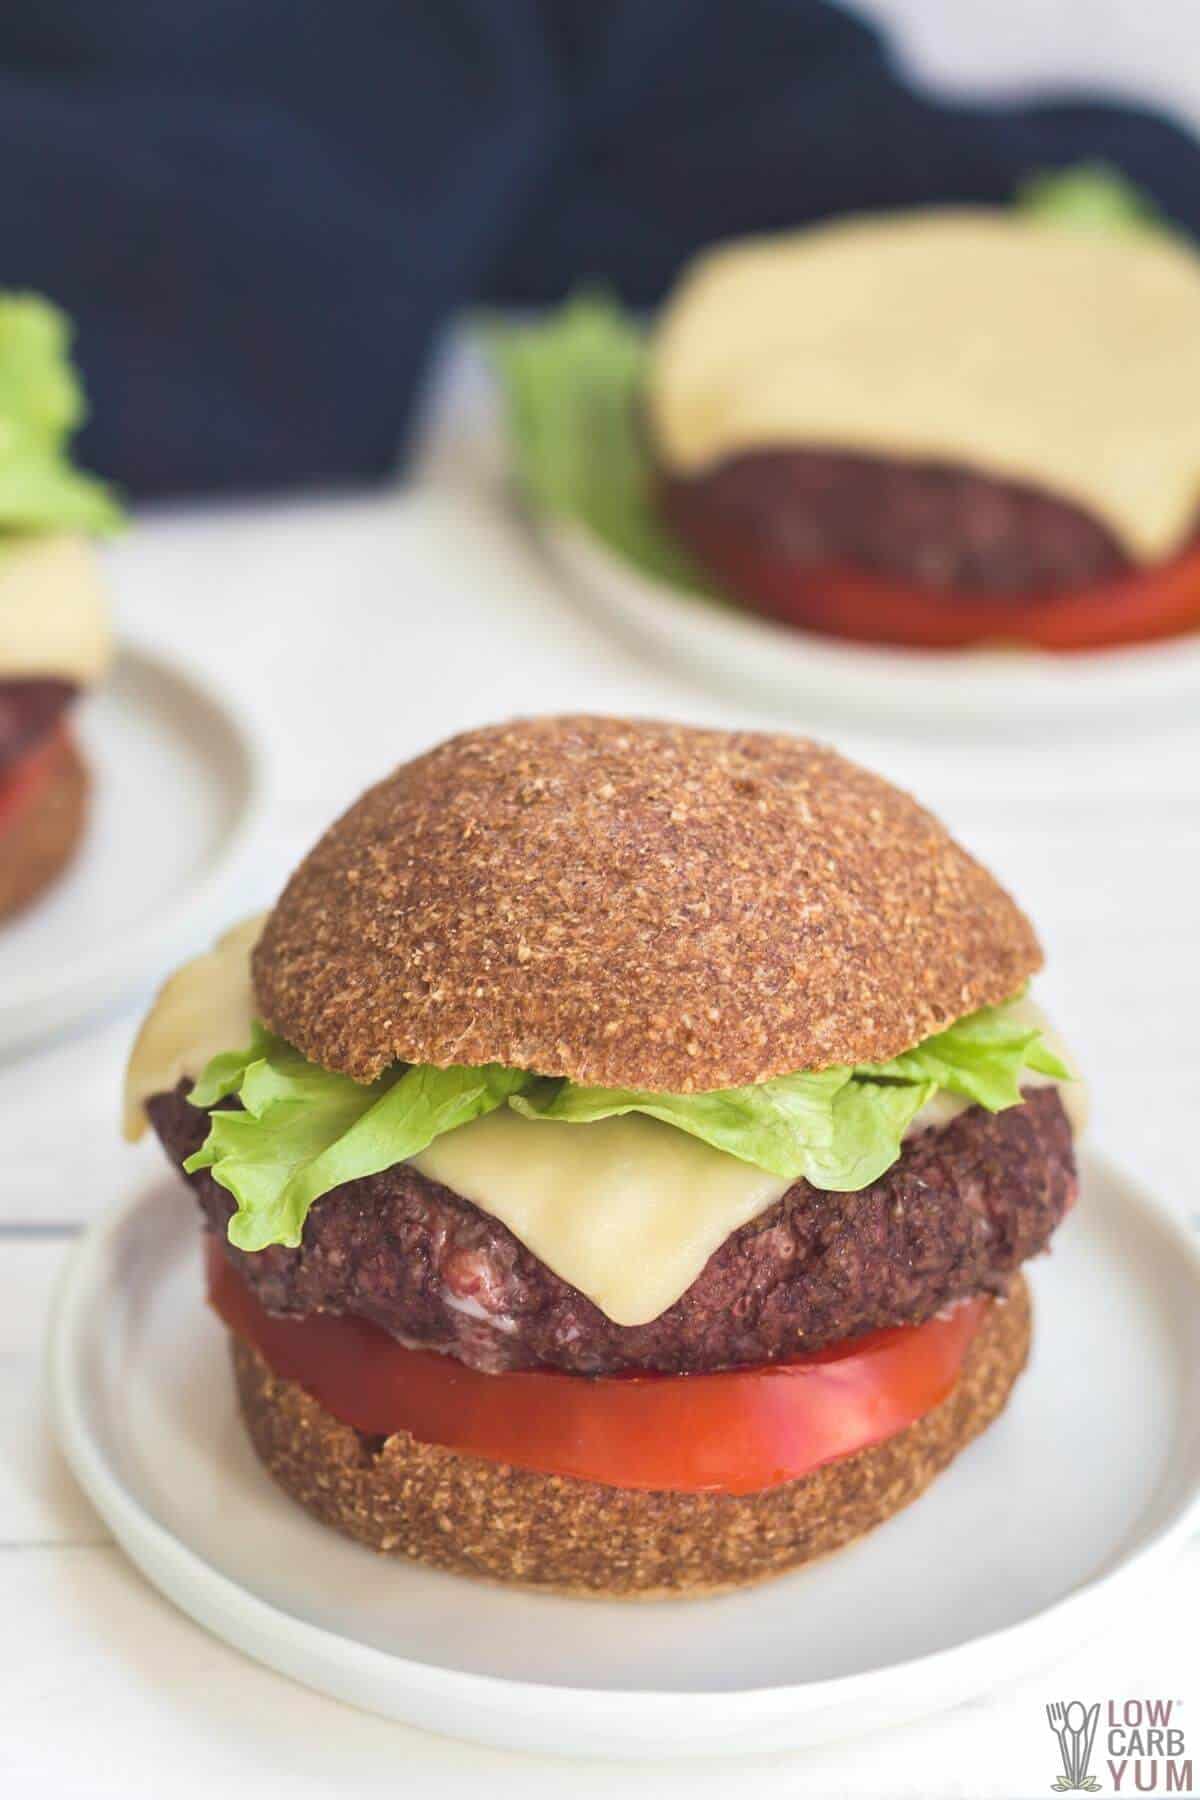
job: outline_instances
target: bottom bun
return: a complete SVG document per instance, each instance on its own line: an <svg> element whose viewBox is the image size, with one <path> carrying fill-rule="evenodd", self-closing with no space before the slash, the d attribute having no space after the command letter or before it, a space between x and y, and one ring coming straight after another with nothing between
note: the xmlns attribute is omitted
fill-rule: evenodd
<svg viewBox="0 0 1200 1800"><path fill-rule="evenodd" d="M276 1377L254 1347L235 1337L231 1348L242 1411L257 1453L279 1484L319 1518L370 1547L452 1571L569 1593L609 1597L676 1597L716 1592L781 1573L856 1539L910 1503L1003 1408L1029 1354L1032 1312L1026 1283L1018 1277L1006 1301L992 1302L970 1346L959 1381L945 1401L915 1424L881 1443L780 1487L748 1495L631 1490L528 1471L419 1442L406 1432L371 1439L334 1418L294 1382Z"/></svg>
<svg viewBox="0 0 1200 1800"><path fill-rule="evenodd" d="M70 738L63 737L53 753L53 762L46 781L28 807L22 809L12 823L0 829L0 919L19 911L41 895L68 865L78 846L86 819L89 781L86 767Z"/></svg>

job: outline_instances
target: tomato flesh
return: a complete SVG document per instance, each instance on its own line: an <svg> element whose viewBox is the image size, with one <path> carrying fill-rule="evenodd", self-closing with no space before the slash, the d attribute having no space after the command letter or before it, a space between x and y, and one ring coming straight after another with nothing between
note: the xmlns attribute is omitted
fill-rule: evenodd
<svg viewBox="0 0 1200 1800"><path fill-rule="evenodd" d="M1170 561L1078 588L1011 596L942 591L848 567L799 568L753 542L733 540L715 524L696 547L727 588L758 610L794 626L850 640L932 649L1017 644L1059 651L1110 648L1160 640L1200 627L1200 546Z"/></svg>
<svg viewBox="0 0 1200 1800"><path fill-rule="evenodd" d="M775 1487L894 1435L939 1404L953 1389L988 1300L975 1298L921 1325L889 1328L787 1362L702 1374L637 1373L591 1377L544 1368L487 1375L445 1354L406 1348L377 1326L356 1317L318 1314L301 1319L270 1316L211 1237L207 1245L209 1301L229 1328L256 1348L278 1376L298 1382L333 1416L371 1436L405 1430L420 1441L539 1472L636 1489L746 1493Z"/></svg>
<svg viewBox="0 0 1200 1800"><path fill-rule="evenodd" d="M67 742L65 729L58 727L31 749L26 751L0 773L0 832L10 825L34 803L49 781Z"/></svg>

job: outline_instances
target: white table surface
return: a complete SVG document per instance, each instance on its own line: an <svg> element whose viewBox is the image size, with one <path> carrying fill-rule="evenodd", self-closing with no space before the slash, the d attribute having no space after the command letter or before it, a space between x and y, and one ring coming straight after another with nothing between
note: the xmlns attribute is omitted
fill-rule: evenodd
<svg viewBox="0 0 1200 1800"><path fill-rule="evenodd" d="M123 1147L115 1124L121 1066L145 996L164 971L147 967L145 990L92 1026L0 1066L0 1796L39 1792L98 1800L327 1794L553 1795L751 1795L762 1791L823 1796L1010 1796L1044 1793L1058 1766L1043 1707L1056 1694L1165 1696L1189 1701L1200 1731L1195 1619L1200 1606L1200 1543L1189 1547L1135 1623L1089 1646L1063 1667L929 1721L817 1752L734 1765L609 1766L544 1761L461 1746L359 1714L250 1664L179 1615L128 1566L64 1470L44 1427L40 1364L47 1302L70 1236L105 1207L153 1146ZM120 627L218 677L231 662L259 709L278 756L278 798L231 916L264 901L336 810L396 761L458 728L527 710L608 709L746 724L748 711L650 667L562 596L519 531L464 478L453 428L440 431L423 461L422 479L402 491L144 519L110 554ZM1126 720L1076 741L978 745L818 729L925 799L1017 892L1042 929L1050 965L1040 990L1093 1077L1096 1138L1200 1228L1192 1133L1200 1094L1197 957L1200 878L1200 721ZM1079 1506L1103 1470L1081 1475Z"/></svg>

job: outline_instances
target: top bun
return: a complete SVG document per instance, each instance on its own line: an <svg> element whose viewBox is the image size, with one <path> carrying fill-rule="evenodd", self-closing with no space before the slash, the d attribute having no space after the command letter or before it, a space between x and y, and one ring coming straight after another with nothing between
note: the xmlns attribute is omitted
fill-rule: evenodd
<svg viewBox="0 0 1200 1800"><path fill-rule="evenodd" d="M752 1084L792 1071L891 1058L980 1006L1010 999L1042 962L1034 930L1006 892L912 798L818 744L784 736L585 716L539 718L463 733L397 770L366 793L323 837L289 881L253 955L254 988L263 1021L317 1064L367 1082L397 1061L450 1065L493 1062L593 1084L683 1093Z"/></svg>

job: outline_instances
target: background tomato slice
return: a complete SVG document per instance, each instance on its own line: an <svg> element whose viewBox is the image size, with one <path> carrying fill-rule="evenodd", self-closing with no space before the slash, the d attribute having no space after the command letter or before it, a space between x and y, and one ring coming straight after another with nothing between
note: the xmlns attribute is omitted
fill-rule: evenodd
<svg viewBox="0 0 1200 1800"><path fill-rule="evenodd" d="M696 546L729 591L757 610L801 628L851 640L923 648L958 648L984 644L1019 644L1061 651L1107 648L1161 640L1200 627L1200 546L1171 561L1081 588L1011 597L940 591L845 567L801 569L753 544L731 540L714 525L707 542Z"/></svg>
<svg viewBox="0 0 1200 1800"><path fill-rule="evenodd" d="M953 1388L987 1300L973 1299L920 1326L891 1328L785 1363L696 1375L640 1374L593 1378L546 1369L486 1375L440 1353L407 1349L367 1320L320 1314L297 1320L269 1316L211 1237L207 1249L210 1302L229 1327L256 1347L279 1376L296 1381L337 1418L372 1436L404 1429L421 1441L548 1474L566 1475L625 1488L743 1493L774 1487L893 1435L936 1406Z"/></svg>
<svg viewBox="0 0 1200 1800"><path fill-rule="evenodd" d="M33 803L50 779L67 741L64 729L59 726L47 738L19 757L0 773L0 832Z"/></svg>

